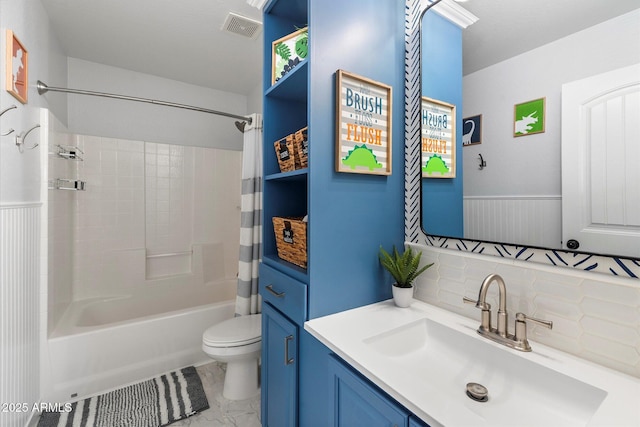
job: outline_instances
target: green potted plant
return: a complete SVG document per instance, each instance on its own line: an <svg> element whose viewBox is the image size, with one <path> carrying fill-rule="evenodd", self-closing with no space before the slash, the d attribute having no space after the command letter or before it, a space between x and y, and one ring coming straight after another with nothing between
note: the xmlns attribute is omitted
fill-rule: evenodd
<svg viewBox="0 0 640 427"><path fill-rule="evenodd" d="M380 262L385 269L392 275L395 280L392 287L394 303L400 307L409 307L413 296L413 281L422 273L433 265L433 263L424 266L420 268L421 251L415 252L408 246L401 255L394 244L392 254L389 254L381 245L379 256Z"/></svg>

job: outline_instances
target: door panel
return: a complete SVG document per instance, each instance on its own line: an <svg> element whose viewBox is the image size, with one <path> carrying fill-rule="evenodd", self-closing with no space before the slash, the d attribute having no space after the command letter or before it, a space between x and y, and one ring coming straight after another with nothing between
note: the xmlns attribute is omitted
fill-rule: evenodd
<svg viewBox="0 0 640 427"><path fill-rule="evenodd" d="M562 88L562 189L563 245L568 248L567 243L571 238L579 243L577 250L609 254L623 254L636 257L640 257L640 64L565 84Z"/></svg>

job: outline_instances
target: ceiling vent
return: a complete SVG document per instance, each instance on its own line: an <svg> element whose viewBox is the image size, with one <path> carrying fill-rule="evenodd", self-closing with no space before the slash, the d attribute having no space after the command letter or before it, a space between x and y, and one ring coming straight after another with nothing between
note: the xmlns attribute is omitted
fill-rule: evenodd
<svg viewBox="0 0 640 427"><path fill-rule="evenodd" d="M222 29L229 32L253 39L257 37L260 32L262 26L261 22L249 18L230 12L226 19Z"/></svg>

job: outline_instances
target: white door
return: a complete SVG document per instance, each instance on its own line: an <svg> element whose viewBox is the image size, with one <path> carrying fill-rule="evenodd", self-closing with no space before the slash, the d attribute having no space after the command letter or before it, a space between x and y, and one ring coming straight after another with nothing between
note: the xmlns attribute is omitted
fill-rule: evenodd
<svg viewBox="0 0 640 427"><path fill-rule="evenodd" d="M640 257L640 64L638 64L562 85L562 189L563 247L582 251Z"/></svg>

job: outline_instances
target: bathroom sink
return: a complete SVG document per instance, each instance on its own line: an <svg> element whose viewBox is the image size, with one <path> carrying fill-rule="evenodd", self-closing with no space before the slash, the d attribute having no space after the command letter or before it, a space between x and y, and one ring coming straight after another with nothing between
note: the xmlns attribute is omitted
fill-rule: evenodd
<svg viewBox="0 0 640 427"><path fill-rule="evenodd" d="M476 331L480 322L414 299L409 308L396 308L392 301L386 301L307 321L304 329L416 416L431 426L619 426L640 425L637 397L640 393L640 380L533 341L531 352L517 351L480 336Z"/></svg>
<svg viewBox="0 0 640 427"><path fill-rule="evenodd" d="M426 396L432 395L452 407L459 403L458 411L467 412L465 418L472 422L485 422L492 425L510 425L527 426L560 425L565 426L586 425L607 396L607 392L544 366L511 349L503 348L478 336L463 333L426 318L402 326L364 339L363 342L376 352L387 358L387 363L398 372L409 369L412 380L424 390ZM485 387L488 394L488 400L484 402L474 401L466 392L467 383L478 383Z"/></svg>

